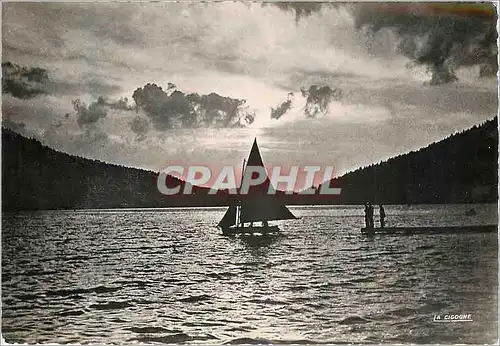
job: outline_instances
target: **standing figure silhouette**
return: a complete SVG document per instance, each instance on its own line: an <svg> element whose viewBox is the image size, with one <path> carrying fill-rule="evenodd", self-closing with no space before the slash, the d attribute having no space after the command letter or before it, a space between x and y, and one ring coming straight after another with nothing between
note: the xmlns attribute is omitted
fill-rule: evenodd
<svg viewBox="0 0 500 346"><path fill-rule="evenodd" d="M385 220L386 214L384 208L382 204L380 204L379 210L380 218L380 222L381 228L384 228L385 226Z"/></svg>

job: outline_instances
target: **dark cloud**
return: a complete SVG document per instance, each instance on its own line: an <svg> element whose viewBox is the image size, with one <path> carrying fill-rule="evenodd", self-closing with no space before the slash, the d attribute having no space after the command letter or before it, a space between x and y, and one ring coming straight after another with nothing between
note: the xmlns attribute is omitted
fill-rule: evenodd
<svg viewBox="0 0 500 346"><path fill-rule="evenodd" d="M110 84L104 81L99 81L103 77L95 76L90 80L71 83L66 81L56 80L49 76L48 70L40 67L31 67L21 66L10 62L6 62L2 64L2 92L10 94L15 97L21 99L30 99L42 95L77 95L83 93L88 93L94 95L103 95L116 93L122 90L121 86L114 84ZM123 100L119 100L115 105L109 105L113 107L118 107L122 106Z"/></svg>
<svg viewBox="0 0 500 346"><path fill-rule="evenodd" d="M107 111L106 106L102 103L103 99L101 98L97 101L92 103L88 106L83 102L79 99L73 100L72 103L77 116L77 122L80 127L85 127L90 124L95 124L98 120L107 116Z"/></svg>
<svg viewBox="0 0 500 346"><path fill-rule="evenodd" d="M130 111L135 109L135 107L131 105L129 105L129 101L127 97L123 98L118 99L120 100L115 101L111 101L106 98L102 96L100 96L97 101L98 105L109 107L110 109L121 110Z"/></svg>
<svg viewBox="0 0 500 346"><path fill-rule="evenodd" d="M399 40L398 45L399 52L411 59L414 64L426 66L432 76L428 84L435 85L448 83L457 80L455 71L458 67L480 65L480 77L489 76L495 76L498 70L497 55L497 33L496 29L497 17L495 6L491 3L439 3L435 2L397 3L365 3L349 4L321 2L274 2L262 4L276 6L285 11L291 11L295 12L297 22L301 17L308 16L327 7L343 7L350 11L355 19L355 28L366 34L367 46L371 48L378 32L388 29L397 34Z"/></svg>
<svg viewBox="0 0 500 346"><path fill-rule="evenodd" d="M26 124L23 122L16 122L11 120L7 118L3 118L5 119L2 119L2 126L9 129L22 135L26 135L26 128L25 130Z"/></svg>
<svg viewBox="0 0 500 346"><path fill-rule="evenodd" d="M36 67L26 67L17 65L10 62L2 63L2 93L9 93L16 98L25 99L33 98L39 95L47 93L47 85L49 81L47 70Z"/></svg>
<svg viewBox="0 0 500 346"><path fill-rule="evenodd" d="M83 102L79 99L74 100L72 101L73 107L76 113L78 123L80 127L84 127L89 124L95 124L99 119L107 117L108 109L122 110L130 111L136 108L128 104L128 98L121 98L116 101L111 101L106 98L100 95L97 100L98 101L93 102L88 106ZM65 119L69 118L70 114L65 114Z"/></svg>
<svg viewBox="0 0 500 346"><path fill-rule="evenodd" d="M279 8L285 11L290 11L295 13L296 22L299 22L300 18L309 16L315 12L317 12L326 7L337 7L343 4L338 3L326 2L309 2L293 1L291 2L265 2L261 5L266 6L271 5Z"/></svg>
<svg viewBox="0 0 500 346"><path fill-rule="evenodd" d="M276 108L271 108L271 115L270 115L272 119L279 119L291 109L293 102L294 93L289 93L286 101L284 101Z"/></svg>
<svg viewBox="0 0 500 346"><path fill-rule="evenodd" d="M445 4L429 3L388 3L384 4L372 3L354 6L356 27L367 33L368 38L383 29L393 30L398 36L400 40L398 46L400 52L411 59L415 64L427 66L432 75L429 84L434 85L448 83L457 80L455 69L461 66L481 65L481 76L494 75L498 69L497 62L497 48L496 43L497 37L496 26L497 18L493 4L474 4L452 3Z"/></svg>
<svg viewBox="0 0 500 346"><path fill-rule="evenodd" d="M149 131L150 125L150 123L148 119L140 116L136 116L129 124L132 131L137 135L136 139L139 141L146 139L146 135Z"/></svg>
<svg viewBox="0 0 500 346"><path fill-rule="evenodd" d="M301 88L301 92L303 96L307 98L305 107L304 111L307 117L313 118L321 114L325 114L328 112L330 103L341 98L342 94L341 90L337 88L332 88L328 86L322 86L312 85L307 89Z"/></svg>
<svg viewBox="0 0 500 346"><path fill-rule="evenodd" d="M221 128L242 127L252 123L256 115L249 111L245 104L246 100L235 99L221 96L215 93L204 95L200 95L196 93L186 94L176 89L175 84L169 83L166 91L155 84L148 84L143 87L135 90L132 97L137 105L138 109L142 109L151 120L155 127L159 131L175 128L187 128L208 127Z"/></svg>
<svg viewBox="0 0 500 346"><path fill-rule="evenodd" d="M98 111L96 107L103 107L95 102L88 107L80 101L78 99L79 103L77 112L78 116L77 121L82 131L78 133L73 132L69 133L66 131L64 137L60 134L66 130L60 128L61 121L54 123L44 130L40 136L40 140L47 145L57 149L67 151L74 154L92 158L99 158L109 160L107 161L115 160L120 151L116 143L112 140L107 132L97 120L103 118L102 108Z"/></svg>

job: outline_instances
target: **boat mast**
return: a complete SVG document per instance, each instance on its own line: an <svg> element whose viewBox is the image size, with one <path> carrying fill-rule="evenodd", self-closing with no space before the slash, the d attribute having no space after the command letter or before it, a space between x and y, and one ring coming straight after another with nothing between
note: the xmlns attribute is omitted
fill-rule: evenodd
<svg viewBox="0 0 500 346"><path fill-rule="evenodd" d="M238 227L240 225L241 215L241 200L238 201L237 210L237 218L236 223ZM243 183L243 178L245 167L246 160L244 159L243 158L242 174L240 184L240 190L241 192L242 181Z"/></svg>

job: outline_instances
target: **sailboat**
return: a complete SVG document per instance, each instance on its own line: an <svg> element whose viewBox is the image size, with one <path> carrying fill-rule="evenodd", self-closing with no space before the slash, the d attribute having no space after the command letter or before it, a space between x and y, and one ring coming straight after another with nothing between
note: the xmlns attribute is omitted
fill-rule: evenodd
<svg viewBox="0 0 500 346"><path fill-rule="evenodd" d="M242 194L238 193L237 197L230 205L217 227L221 229L224 235L249 234L259 233L265 235L279 232L279 228L276 224L272 226L267 223L270 221L292 219L297 219L283 203L274 195L268 193L269 188L274 189L267 175L265 181L259 185L251 186L247 194ZM257 140L255 139L247 161L246 168L244 160L243 168L242 181L246 173L248 167L264 167L261 155L257 144Z"/></svg>

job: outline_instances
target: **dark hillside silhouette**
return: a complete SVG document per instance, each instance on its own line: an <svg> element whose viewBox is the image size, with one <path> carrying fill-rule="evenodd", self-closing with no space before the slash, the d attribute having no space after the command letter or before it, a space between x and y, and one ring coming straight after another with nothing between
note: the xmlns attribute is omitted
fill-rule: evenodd
<svg viewBox="0 0 500 346"><path fill-rule="evenodd" d="M211 201L205 200L208 189L197 187L192 188L195 194L191 196L164 196L157 190L157 181L158 173L115 165L71 155L53 150L34 139L29 139L2 127L2 210L74 209L79 208L111 208L158 207L217 204L211 195ZM169 176L166 183L170 187L185 184L179 179ZM221 202L225 202L223 198L217 197Z"/></svg>
<svg viewBox="0 0 500 346"><path fill-rule="evenodd" d="M393 204L488 203L497 202L498 196L498 129L497 116L495 118L444 139L419 150L395 157L381 163L358 169L332 181L331 185L342 187L342 194L337 198L336 203L349 204L356 204L368 201L375 203Z"/></svg>
<svg viewBox="0 0 500 346"><path fill-rule="evenodd" d="M181 206L227 206L233 197L221 190L215 196L207 195L208 188L194 187L194 195L162 196L157 189L157 173L150 171L120 166L74 156L53 150L34 139L29 139L2 127L2 207L3 211L53 209L158 207ZM497 119L496 118L414 152L401 155L378 164L356 170L332 181L331 186L343 188L341 196L312 196L284 195L281 190L277 193L286 204L361 204L369 200L375 203L381 202L387 204L497 202L497 179L498 142ZM170 176L167 180L169 187L185 183Z"/></svg>

